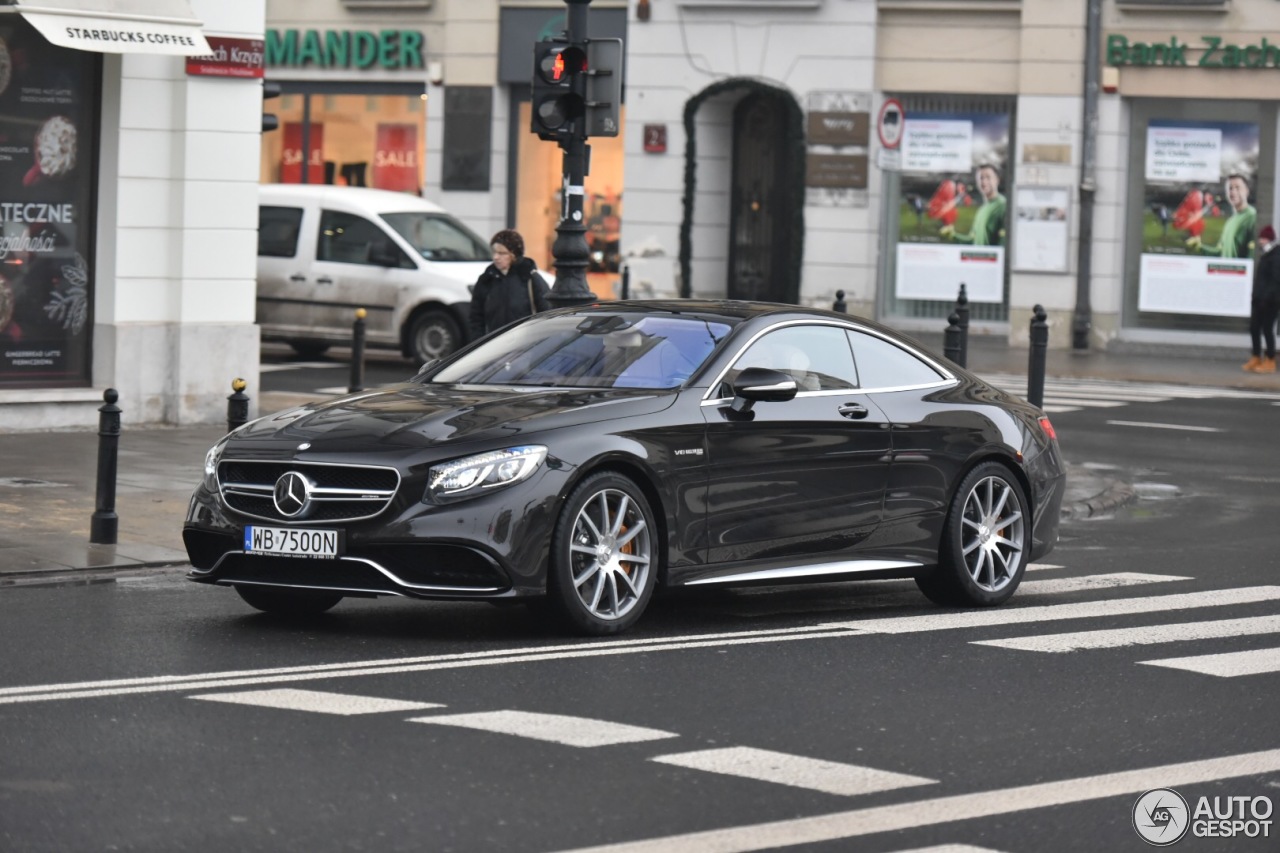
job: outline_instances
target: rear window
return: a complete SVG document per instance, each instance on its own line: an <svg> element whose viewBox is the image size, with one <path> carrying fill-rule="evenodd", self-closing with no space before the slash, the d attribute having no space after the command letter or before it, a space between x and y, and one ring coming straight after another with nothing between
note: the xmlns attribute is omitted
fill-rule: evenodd
<svg viewBox="0 0 1280 853"><path fill-rule="evenodd" d="M303 212L301 208L266 206L259 208L258 256L291 258L296 256L301 221Z"/></svg>

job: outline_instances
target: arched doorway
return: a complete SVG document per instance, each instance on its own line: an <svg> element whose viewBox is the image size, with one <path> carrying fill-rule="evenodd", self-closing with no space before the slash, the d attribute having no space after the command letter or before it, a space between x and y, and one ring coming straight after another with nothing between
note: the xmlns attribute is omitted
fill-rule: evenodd
<svg viewBox="0 0 1280 853"><path fill-rule="evenodd" d="M798 302L803 244L804 143L802 113L790 91L749 79L718 82L687 102L684 117L686 136L685 187L680 249L681 293L685 296L716 291L728 298L793 303ZM714 169L712 179L724 184L701 188L712 197L727 200L727 209L714 215L720 219L707 231L727 233L727 246L694 246L692 241L698 185L699 108L708 103L721 107L729 137L724 147L732 153L728 170ZM694 256L724 256L723 291L706 280L695 284L690 277ZM708 150L707 162L719 159L717 150ZM698 224L707 226L705 210Z"/></svg>

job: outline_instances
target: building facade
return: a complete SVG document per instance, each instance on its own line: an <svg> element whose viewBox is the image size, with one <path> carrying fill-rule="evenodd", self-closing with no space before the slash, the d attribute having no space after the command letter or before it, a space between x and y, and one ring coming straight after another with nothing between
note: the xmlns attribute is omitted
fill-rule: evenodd
<svg viewBox="0 0 1280 853"><path fill-rule="evenodd" d="M94 426L105 388L117 388L125 422L213 422L224 416L232 378L258 376L258 336L253 321L261 82L246 59L243 73L212 70L218 61L188 71L187 55L212 53L215 43L249 54L262 41L263 0L119 0L110 4L73 0L0 4L0 93L6 125L0 150L0 215L4 224L0 301L0 429Z"/></svg>

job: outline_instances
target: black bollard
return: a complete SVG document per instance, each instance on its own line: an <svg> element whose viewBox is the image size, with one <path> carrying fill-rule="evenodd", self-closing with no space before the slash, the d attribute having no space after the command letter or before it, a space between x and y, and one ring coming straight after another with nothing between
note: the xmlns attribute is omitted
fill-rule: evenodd
<svg viewBox="0 0 1280 853"><path fill-rule="evenodd" d="M959 365L961 331L958 314L953 311L949 316L948 320L949 324L944 332L944 356Z"/></svg>
<svg viewBox="0 0 1280 853"><path fill-rule="evenodd" d="M103 393L104 404L99 409L99 439L96 494L96 507L91 519L90 543L99 544L117 544L118 517L115 511L118 447L121 430L121 409L115 405L118 399L118 392L114 389L108 389Z"/></svg>
<svg viewBox="0 0 1280 853"><path fill-rule="evenodd" d="M1037 303L1032 311L1034 315L1030 325L1030 345L1027 386L1027 401L1040 408L1043 404L1048 336L1048 327L1045 309Z"/></svg>
<svg viewBox="0 0 1280 853"><path fill-rule="evenodd" d="M958 315L958 325L960 329L959 346L959 357L956 361L961 367L967 367L967 340L970 316L969 302L965 284L961 282L954 312Z"/></svg>
<svg viewBox="0 0 1280 853"><path fill-rule="evenodd" d="M227 396L227 431L230 433L247 422L250 398L244 392L248 384L241 378L235 378L232 383L233 394Z"/></svg>
<svg viewBox="0 0 1280 853"><path fill-rule="evenodd" d="M845 300L845 291L841 290L837 290L835 299L832 310L841 313L847 313L847 304Z"/></svg>
<svg viewBox="0 0 1280 853"><path fill-rule="evenodd" d="M629 263L623 265L621 279L621 284L620 299L624 301L630 299L630 280L631 272Z"/></svg>
<svg viewBox="0 0 1280 853"><path fill-rule="evenodd" d="M349 393L363 391L365 336L365 325L366 309L360 308L355 311L355 319L353 325L353 334L350 372Z"/></svg>

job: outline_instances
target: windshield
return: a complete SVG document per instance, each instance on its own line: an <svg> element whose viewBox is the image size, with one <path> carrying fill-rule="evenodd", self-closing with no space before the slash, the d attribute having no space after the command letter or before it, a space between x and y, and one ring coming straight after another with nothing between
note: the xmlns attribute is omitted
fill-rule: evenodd
<svg viewBox="0 0 1280 853"><path fill-rule="evenodd" d="M425 259L436 261L490 261L490 250L485 241L460 222L447 214L419 212L384 213L380 217L398 234L402 237Z"/></svg>
<svg viewBox="0 0 1280 853"><path fill-rule="evenodd" d="M700 368L718 344L732 329L728 324L679 315L631 313L605 314L594 313L539 316L508 329L440 370L429 380L433 383L602 388L674 388L681 385Z"/></svg>

